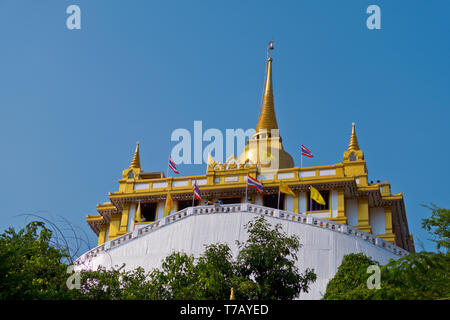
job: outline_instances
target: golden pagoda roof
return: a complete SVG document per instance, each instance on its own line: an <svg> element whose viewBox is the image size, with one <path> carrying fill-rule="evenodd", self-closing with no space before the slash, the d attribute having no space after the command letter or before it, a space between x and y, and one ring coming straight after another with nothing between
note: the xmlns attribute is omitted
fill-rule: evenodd
<svg viewBox="0 0 450 320"><path fill-rule="evenodd" d="M265 167L269 167L278 169L294 167L294 161L291 155L284 150L281 137L279 135L278 126L276 118L274 103L272 79L272 58L268 57L267 61L266 72L265 86L262 106L260 112L255 132L254 141L251 141L245 146L244 151L239 157L239 162L242 163L249 161L253 164L257 164L259 168ZM267 161L263 158L269 158L271 161ZM270 130L276 130L274 133Z"/></svg>
<svg viewBox="0 0 450 320"><path fill-rule="evenodd" d="M352 132L348 148L347 150L349 151L353 151L360 150L358 143L357 137L355 131L355 124L353 121L352 126Z"/></svg>
<svg viewBox="0 0 450 320"><path fill-rule="evenodd" d="M265 87L263 101L259 116L256 128L256 134L262 130L266 130L270 134L271 129L278 129L274 106L274 101L272 81L272 58L268 58L267 62L267 66Z"/></svg>
<svg viewBox="0 0 450 320"><path fill-rule="evenodd" d="M139 168L140 170L140 163L139 146L139 142L137 142L136 148L132 161L131 160L130 168Z"/></svg>

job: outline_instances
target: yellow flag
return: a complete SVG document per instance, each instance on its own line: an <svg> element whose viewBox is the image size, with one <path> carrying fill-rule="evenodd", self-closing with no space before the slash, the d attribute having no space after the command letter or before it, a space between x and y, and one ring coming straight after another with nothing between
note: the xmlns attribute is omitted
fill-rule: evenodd
<svg viewBox="0 0 450 320"><path fill-rule="evenodd" d="M295 194L290 188L290 187L281 180L280 179L279 190L279 191L283 193L292 195L294 198Z"/></svg>
<svg viewBox="0 0 450 320"><path fill-rule="evenodd" d="M141 217L141 206L140 202L139 202L137 210L135 216L135 223L140 223L142 222Z"/></svg>
<svg viewBox="0 0 450 320"><path fill-rule="evenodd" d="M169 192L167 196L166 202L165 205L165 215L167 215L173 210L174 206L172 198L170 192Z"/></svg>
<svg viewBox="0 0 450 320"><path fill-rule="evenodd" d="M323 198L318 190L311 186L310 187L310 195L311 199L315 201L320 204L324 205L326 204Z"/></svg>

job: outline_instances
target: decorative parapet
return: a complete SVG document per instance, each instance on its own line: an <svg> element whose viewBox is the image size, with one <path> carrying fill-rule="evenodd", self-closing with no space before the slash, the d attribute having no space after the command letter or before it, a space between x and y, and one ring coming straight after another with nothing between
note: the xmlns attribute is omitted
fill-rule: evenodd
<svg viewBox="0 0 450 320"><path fill-rule="evenodd" d="M193 215L216 214L246 212L264 216L269 216L275 218L309 225L320 228L329 230L333 232L338 232L362 239L369 242L374 245L385 249L401 257L406 256L409 252L391 243L364 231L333 221L287 211L275 209L258 205L247 203L239 204L232 204L218 205L220 204L189 207L174 213L155 222L137 227L134 231L118 237L92 249L81 256L75 261L76 266L84 263L99 254L127 243L168 225L176 223Z"/></svg>

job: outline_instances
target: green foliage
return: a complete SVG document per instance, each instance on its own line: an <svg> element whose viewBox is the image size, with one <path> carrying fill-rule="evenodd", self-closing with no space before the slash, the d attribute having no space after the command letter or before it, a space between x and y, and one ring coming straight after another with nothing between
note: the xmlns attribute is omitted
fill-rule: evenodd
<svg viewBox="0 0 450 320"><path fill-rule="evenodd" d="M437 249L445 248L448 253L450 246L450 232L449 228L450 222L450 209L441 208L433 204L430 206L424 206L430 209L432 213L431 217L422 220L422 227L433 235L438 239L433 239L437 245Z"/></svg>
<svg viewBox="0 0 450 320"><path fill-rule="evenodd" d="M0 299L63 299L68 298L70 294L67 289L66 285L67 273L66 275L67 266L60 261L67 258L67 253L50 245L50 240L52 236L51 230L47 229L43 222L32 222L18 232L10 228L0 235Z"/></svg>
<svg viewBox="0 0 450 320"><path fill-rule="evenodd" d="M431 217L423 220L422 227L436 236L438 249L443 247L447 249L447 252L423 252L410 254L397 260L391 259L389 263L381 267L381 289L367 289L367 280L370 274L365 273L370 265L379 264L362 254L351 254L345 256L334 278L328 283L324 299L334 300L343 299L381 299L385 300L428 299L450 299L450 257L448 251L449 239L449 210L432 205L432 207L428 207L432 212Z"/></svg>
<svg viewBox="0 0 450 320"><path fill-rule="evenodd" d="M229 299L230 289L235 288L236 297L242 299L293 299L302 291L307 291L310 283L315 281L316 276L312 270L306 270L304 274L299 273L295 265L297 259L296 252L300 245L297 236L288 237L277 224L273 229L262 216L248 223L245 227L248 231L249 239L244 243L237 242L240 249L236 262L232 257L230 248L225 244L214 244L206 246L204 253L197 258L180 252L174 252L163 260L160 268L147 272L140 268L126 271L125 266L109 269L102 268L79 272L80 289L69 290L65 284L68 279L67 266L62 261L68 257L67 252L53 247L49 244L53 233L42 222L32 222L17 233L11 228L0 236L0 299L99 299L103 300L132 299Z"/></svg>
<svg viewBox="0 0 450 320"><path fill-rule="evenodd" d="M155 291L152 284L149 280L148 274L141 268L128 271L124 270L125 264L118 268L107 269L100 267L94 271L81 271L81 286L80 290L72 290L73 298L79 299L100 300L111 300L125 299L134 300L157 299L162 298L154 295Z"/></svg>
<svg viewBox="0 0 450 320"><path fill-rule="evenodd" d="M300 246L299 239L295 236L289 237L282 231L280 223L272 229L263 217L259 217L245 225L248 230L249 237L246 243L237 242L240 251L237 258L236 269L239 279L235 297L249 299L293 299L302 291L308 292L309 284L317 279L313 270L307 269L303 274L299 273L298 269L295 265L297 258L296 252Z"/></svg>
<svg viewBox="0 0 450 320"><path fill-rule="evenodd" d="M229 299L231 287L235 288L235 296L239 299L291 299L299 295L302 290L307 291L309 285L316 277L312 270L307 270L304 274L300 274L295 266L296 252L299 247L299 240L295 237L287 237L281 230L281 225L277 225L272 229L262 216L246 225L249 235L247 242L238 244L241 250L238 255L237 262L233 260L230 248L225 244L214 244L206 246L205 252L198 259L184 253L174 252L163 260L160 268L146 273L141 269L126 271L121 268L110 270L100 269L96 271L90 271L82 272L81 289L79 298L100 299L202 299L225 300Z"/></svg>
<svg viewBox="0 0 450 320"><path fill-rule="evenodd" d="M433 299L448 299L450 294L450 283L449 279L450 265L450 259L449 254L428 252L421 252L408 255L397 260L392 260L386 265L381 267L381 289L367 289L367 279L371 275L367 273L367 268L371 265L379 265L363 254L350 254L345 256L334 278L328 283L326 292L323 298L326 300L365 300L369 299L386 300Z"/></svg>
<svg viewBox="0 0 450 320"><path fill-rule="evenodd" d="M382 279L380 290L374 290L374 298L379 299L399 299L403 300L410 299L450 299L450 257L448 253L421 252L408 255L396 261L391 260L387 265L383 266L381 275Z"/></svg>
<svg viewBox="0 0 450 320"><path fill-rule="evenodd" d="M367 272L367 268L371 265L380 265L362 253L357 254L351 254L345 255L341 264L333 279L330 280L327 286L325 295L324 295L323 299L328 300L346 300L350 299L357 300L368 299L372 297L374 290L369 290L367 287L367 280L370 275Z"/></svg>
<svg viewBox="0 0 450 320"><path fill-rule="evenodd" d="M196 266L194 256L176 252L166 257L164 261L163 261L161 269L155 269L150 274L150 278L156 291L156 297L163 299L174 299L178 300L193 299L199 299L200 297L197 287L198 271Z"/></svg>
<svg viewBox="0 0 450 320"><path fill-rule="evenodd" d="M232 259L231 251L227 244L214 244L206 247L204 254L198 259L197 268L198 280L197 284L198 291L202 293L201 299L210 299L214 300L227 299L229 298L231 288L235 279L235 265Z"/></svg>

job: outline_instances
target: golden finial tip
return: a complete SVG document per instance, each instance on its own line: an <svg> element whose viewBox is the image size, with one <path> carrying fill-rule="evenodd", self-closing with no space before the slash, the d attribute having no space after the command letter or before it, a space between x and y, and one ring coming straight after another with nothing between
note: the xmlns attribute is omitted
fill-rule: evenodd
<svg viewBox="0 0 450 320"><path fill-rule="evenodd" d="M235 300L234 292L234 288L231 288L230 293L230 300Z"/></svg>
<svg viewBox="0 0 450 320"><path fill-rule="evenodd" d="M256 128L256 132L258 133L264 130L267 130L267 132L271 132L272 129L278 129L278 125L276 119L274 104L273 90L272 81L272 58L268 57L264 91L262 105L259 116Z"/></svg>
<svg viewBox="0 0 450 320"><path fill-rule="evenodd" d="M355 122L352 122L352 132L349 145L348 147L348 151L353 150L359 150L359 147L356 135L355 126Z"/></svg>
<svg viewBox="0 0 450 320"><path fill-rule="evenodd" d="M139 140L137 143L135 152L131 163L129 168L139 168L140 170L140 164L139 147Z"/></svg>

